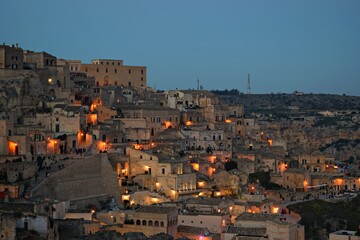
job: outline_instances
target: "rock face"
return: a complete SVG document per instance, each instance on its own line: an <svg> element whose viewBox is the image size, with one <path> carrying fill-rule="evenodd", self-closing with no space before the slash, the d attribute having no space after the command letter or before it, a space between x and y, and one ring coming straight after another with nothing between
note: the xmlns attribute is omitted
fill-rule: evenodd
<svg viewBox="0 0 360 240"><path fill-rule="evenodd" d="M20 105L28 106L31 105L36 105L38 101L38 97L43 93L43 87L40 80L40 76L36 72L29 70L14 71L10 70L0 69L0 107L5 111L7 111L15 106Z"/></svg>
<svg viewBox="0 0 360 240"><path fill-rule="evenodd" d="M121 204L121 198L116 175L111 166L106 154L98 154L82 159L75 160L73 163L63 170L55 173L47 178L41 185L32 192L32 196L40 195L54 199L75 201L98 198L106 199L109 196L114 196L115 200L118 205Z"/></svg>

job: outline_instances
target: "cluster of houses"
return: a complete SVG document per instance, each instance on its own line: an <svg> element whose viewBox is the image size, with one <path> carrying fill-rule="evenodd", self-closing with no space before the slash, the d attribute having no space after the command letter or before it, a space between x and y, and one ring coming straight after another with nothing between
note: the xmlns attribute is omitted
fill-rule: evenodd
<svg viewBox="0 0 360 240"><path fill-rule="evenodd" d="M149 237L164 233L174 239L218 240L223 239L305 239L305 227L299 224L301 217L285 208L289 203L314 198L321 198L332 201L345 191L358 191L360 187L360 174L356 172L351 174L336 161L335 156L316 151L289 154L286 140L265 132L256 115L246 115L242 106L225 103L216 95L206 90L183 90L157 91L147 86L146 67L124 65L122 60L97 59L86 65L78 60L64 60L47 53L24 50L17 45L10 46L0 44L0 168L0 212L1 218L0 239L24 239L29 236L39 239L96 239L106 232L115 232L124 236L129 233L140 232Z"/></svg>

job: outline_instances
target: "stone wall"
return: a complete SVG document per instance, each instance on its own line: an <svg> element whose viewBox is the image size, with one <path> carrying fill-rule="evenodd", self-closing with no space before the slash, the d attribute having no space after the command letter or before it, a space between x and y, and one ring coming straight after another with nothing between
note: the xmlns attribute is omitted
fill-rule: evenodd
<svg viewBox="0 0 360 240"><path fill-rule="evenodd" d="M55 173L48 178L38 187L33 190L32 195L42 195L46 197L51 197L55 199L66 200L76 200L78 201L86 199L96 198L99 197L103 199L104 195L114 196L117 204L121 204L121 198L117 180L117 177L110 164L106 154L100 154L98 155L90 156L84 159L79 159L65 169Z"/></svg>

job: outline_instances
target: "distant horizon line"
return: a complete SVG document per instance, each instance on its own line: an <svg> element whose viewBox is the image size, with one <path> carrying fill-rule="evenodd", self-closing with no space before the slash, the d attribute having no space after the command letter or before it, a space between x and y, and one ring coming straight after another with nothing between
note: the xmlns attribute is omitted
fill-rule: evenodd
<svg viewBox="0 0 360 240"><path fill-rule="evenodd" d="M235 88L231 89L210 89L212 90L206 89L194 89L196 88L180 89L178 88L165 90L163 89L156 89L152 87L148 86L150 88L154 89L154 90L159 92L174 91L207 91L211 92L216 91L229 91L237 90L240 95L288 95L297 95L295 94L302 95L334 95L341 96L356 97L360 97L360 95L352 95L348 93L341 93L343 94L337 93L324 93L318 92L320 93L298 91L296 90L292 92L275 92L277 93L272 92L262 93L252 92L250 93L242 92Z"/></svg>

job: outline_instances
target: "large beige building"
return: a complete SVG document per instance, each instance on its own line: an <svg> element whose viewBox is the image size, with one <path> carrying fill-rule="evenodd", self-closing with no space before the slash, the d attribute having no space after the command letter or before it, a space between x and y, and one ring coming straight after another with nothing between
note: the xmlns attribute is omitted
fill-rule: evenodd
<svg viewBox="0 0 360 240"><path fill-rule="evenodd" d="M95 77L95 86L99 87L102 86L115 85L132 87L137 88L146 88L147 84L146 83L146 66L127 66L123 65L123 60L101 59L91 60L91 64L81 64L81 68L79 70L86 73L90 77Z"/></svg>
<svg viewBox="0 0 360 240"><path fill-rule="evenodd" d="M177 233L178 217L178 210L172 207L152 206L141 206L141 207L132 212L129 212L127 218L122 226L113 229L121 233L132 232L141 232L148 236L160 233L165 233L170 235L176 237Z"/></svg>

